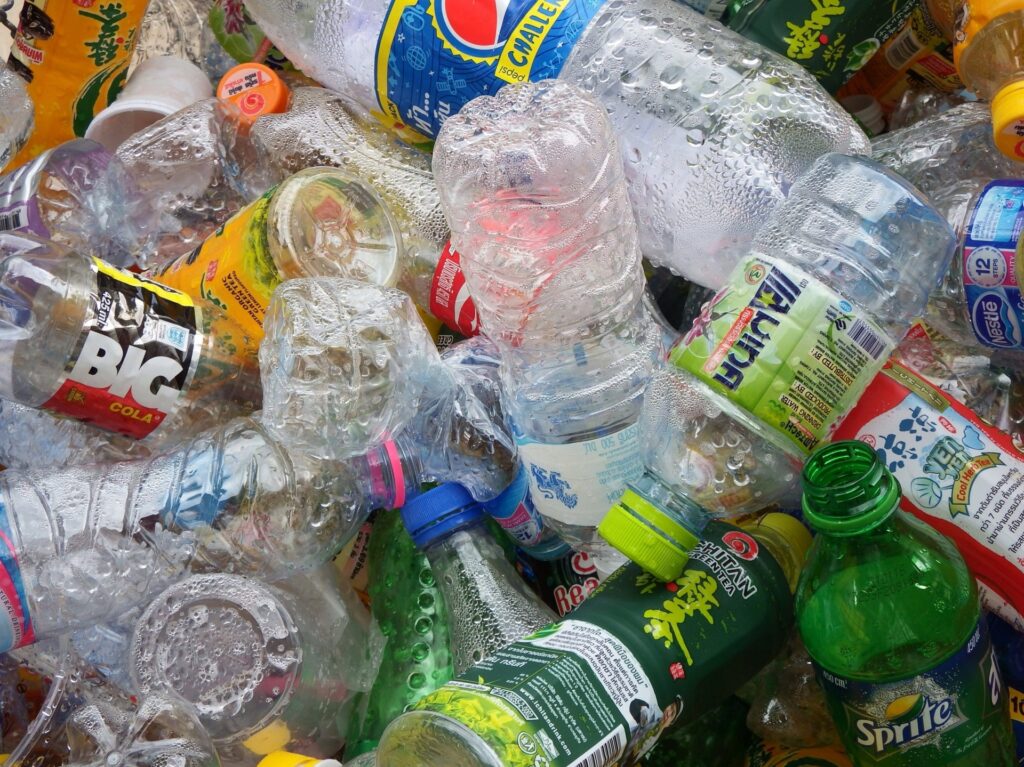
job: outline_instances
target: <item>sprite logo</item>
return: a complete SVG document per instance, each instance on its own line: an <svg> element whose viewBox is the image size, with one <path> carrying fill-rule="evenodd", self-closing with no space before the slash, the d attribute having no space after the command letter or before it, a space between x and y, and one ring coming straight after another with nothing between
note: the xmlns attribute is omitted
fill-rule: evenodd
<svg viewBox="0 0 1024 767"><path fill-rule="evenodd" d="M900 749L908 744L944 729L948 729L964 721L956 716L955 698L950 697L934 700L928 696L918 693L899 697L890 702L885 710L885 722L877 722L869 718L856 719L857 743L879 754Z"/></svg>

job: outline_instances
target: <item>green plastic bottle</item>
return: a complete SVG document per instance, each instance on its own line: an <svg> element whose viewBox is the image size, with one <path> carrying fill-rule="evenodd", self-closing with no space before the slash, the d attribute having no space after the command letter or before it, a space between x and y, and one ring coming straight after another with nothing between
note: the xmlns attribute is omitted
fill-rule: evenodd
<svg viewBox="0 0 1024 767"><path fill-rule="evenodd" d="M398 510L379 513L369 543L370 594L373 614L387 640L378 675L368 696L357 735L349 743L344 756L349 759L374 749L385 727L397 716L449 680L453 674L446 606L430 565L425 556L415 546L402 521Z"/></svg>
<svg viewBox="0 0 1024 767"><path fill-rule="evenodd" d="M845 441L826 446L812 455L803 471L805 519L818 533L799 582L796 607L799 629L825 692L831 713L855 767L1012 767L1013 747L1005 690L993 655L974 580L956 547L939 533L900 510L901 487L870 446L860 441Z"/></svg>

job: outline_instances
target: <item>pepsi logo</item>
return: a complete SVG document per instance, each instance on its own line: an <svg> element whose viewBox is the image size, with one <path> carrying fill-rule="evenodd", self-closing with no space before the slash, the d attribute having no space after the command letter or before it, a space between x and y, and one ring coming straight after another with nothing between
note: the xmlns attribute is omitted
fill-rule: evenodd
<svg viewBox="0 0 1024 767"><path fill-rule="evenodd" d="M532 0L434 0L434 15L439 30L455 51L473 57L487 58L497 56L525 13L532 5Z"/></svg>

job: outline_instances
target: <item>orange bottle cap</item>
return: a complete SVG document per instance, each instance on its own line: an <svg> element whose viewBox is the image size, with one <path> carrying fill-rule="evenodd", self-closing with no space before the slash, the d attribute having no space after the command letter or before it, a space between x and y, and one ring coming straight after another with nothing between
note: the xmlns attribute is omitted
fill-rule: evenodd
<svg viewBox="0 0 1024 767"><path fill-rule="evenodd" d="M284 112L288 106L290 91L278 74L263 64L251 62L237 65L224 75L217 87L217 98L233 102L250 122L265 114Z"/></svg>

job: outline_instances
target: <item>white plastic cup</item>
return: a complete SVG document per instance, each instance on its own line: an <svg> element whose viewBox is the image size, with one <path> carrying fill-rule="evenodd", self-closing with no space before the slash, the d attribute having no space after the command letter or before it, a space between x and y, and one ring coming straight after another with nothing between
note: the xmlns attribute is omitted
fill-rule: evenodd
<svg viewBox="0 0 1024 767"><path fill-rule="evenodd" d="M872 138L884 132L886 124L881 105L874 97L866 94L848 96L840 101L841 105L850 113L865 127Z"/></svg>
<svg viewBox="0 0 1024 767"><path fill-rule="evenodd" d="M212 85L202 70L186 60L171 56L160 56L148 59L138 66L113 104L95 116L85 133L85 137L96 141L112 152L131 135L195 102L213 96Z"/></svg>

